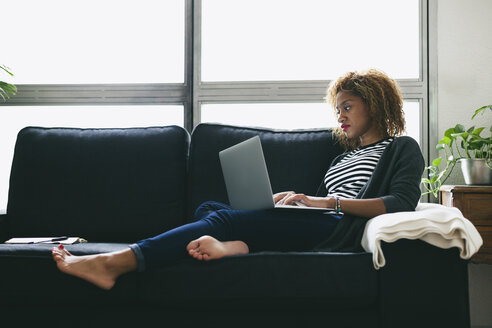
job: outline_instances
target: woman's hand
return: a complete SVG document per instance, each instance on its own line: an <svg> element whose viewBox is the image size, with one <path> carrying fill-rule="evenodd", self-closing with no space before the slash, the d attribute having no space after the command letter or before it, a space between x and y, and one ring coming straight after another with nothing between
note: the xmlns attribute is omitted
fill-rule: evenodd
<svg viewBox="0 0 492 328"><path fill-rule="evenodd" d="M290 195L295 194L295 192L293 191L285 191L287 192L283 192L277 193L273 195L273 199L275 204L280 204L279 202L283 200L286 197Z"/></svg>
<svg viewBox="0 0 492 328"><path fill-rule="evenodd" d="M386 213L386 208L382 199L383 198L373 198L371 199L340 199L341 211L345 213L353 214L362 217L371 218ZM275 194L274 197L275 204L282 205L292 205L314 207L334 209L335 207L335 200L333 196L321 197L307 196L303 194L298 194L292 191L288 191Z"/></svg>
<svg viewBox="0 0 492 328"><path fill-rule="evenodd" d="M293 192L287 192L283 193L276 194L276 195L283 194L281 198L274 203L281 205L292 205L312 207L329 208L333 208L332 204L334 202L332 197L324 198L326 197L321 197L307 196L303 194L297 194ZM274 199L275 201L275 195Z"/></svg>
<svg viewBox="0 0 492 328"><path fill-rule="evenodd" d="M386 208L382 198L362 199L347 199L340 199L341 211L344 213L352 214L357 216L371 218L386 213ZM280 205L292 205L314 207L334 209L335 207L335 200L333 196L321 197L307 196L303 194L298 194L293 191L286 191L274 195L274 203Z"/></svg>

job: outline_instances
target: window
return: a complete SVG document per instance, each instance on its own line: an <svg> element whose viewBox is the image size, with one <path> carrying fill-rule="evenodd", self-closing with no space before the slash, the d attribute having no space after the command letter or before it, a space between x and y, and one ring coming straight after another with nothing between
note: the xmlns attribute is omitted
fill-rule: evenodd
<svg viewBox="0 0 492 328"><path fill-rule="evenodd" d="M427 110L428 105L427 50L427 0L351 0L341 1L319 0L235 0L143 0L137 3L115 0L72 2L57 0L17 0L9 3L8 14L2 16L2 24L15 31L15 37L8 38L8 46L2 48L0 63L9 66L15 74L14 79L0 74L0 79L16 84L20 92L6 103L0 102L0 150L5 156L0 157L0 209L5 208L12 151L17 131L26 125L93 127L122 127L177 124L190 131L200 122L220 122L230 124L262 126L281 129L316 128L336 125L330 108L323 100L330 81L346 71L373 67L381 69L398 80L403 92L408 134L418 140L425 155L428 151Z"/></svg>
<svg viewBox="0 0 492 328"><path fill-rule="evenodd" d="M9 2L7 11L2 17L2 26L11 26L16 36L8 39L9 47L2 47L2 61L10 67L15 68L15 84L72 84L95 83L160 83L173 82L182 83L184 79L184 2L180 0L143 0L136 2L113 0L100 1L96 0L75 1L53 0L18 0Z"/></svg>
<svg viewBox="0 0 492 328"><path fill-rule="evenodd" d="M246 1L204 0L195 2L195 26L193 114L194 124L205 121L285 128L300 128L319 127L324 124L334 125L321 108L329 82L347 71L374 68L381 69L400 83L405 101L408 134L415 138L426 151L427 130L420 128L426 124L427 90L427 30L427 1L411 0L398 1L386 0L369 1L365 0L331 1L323 0L309 0L301 2L294 0L252 0ZM301 117L291 112L301 107L311 118ZM285 110L285 115L277 115L280 110Z"/></svg>
<svg viewBox="0 0 492 328"><path fill-rule="evenodd" d="M257 126L278 129L298 129L321 128L331 127L339 125L331 107L325 103L262 103L260 104L208 104L202 105L202 114L201 118L202 122L218 122L226 124L235 125ZM420 129L419 125L420 117L420 103L407 101L404 104L404 109L407 126L407 134L415 139L419 143Z"/></svg>
<svg viewBox="0 0 492 328"><path fill-rule="evenodd" d="M202 81L253 81L276 80L331 80L350 70L374 67L381 69L394 78L405 79L416 79L420 78L419 59L419 0L398 1L390 0L369 1L365 0L346 0L342 1L308 0L301 2L297 0L253 0L241 1L219 0L203 0L202 8Z"/></svg>
<svg viewBox="0 0 492 328"><path fill-rule="evenodd" d="M259 104L210 104L202 105L202 122L219 122L232 125L258 126L279 129L296 129L319 128L324 128L337 125L336 119L331 109L326 103L261 103Z"/></svg>

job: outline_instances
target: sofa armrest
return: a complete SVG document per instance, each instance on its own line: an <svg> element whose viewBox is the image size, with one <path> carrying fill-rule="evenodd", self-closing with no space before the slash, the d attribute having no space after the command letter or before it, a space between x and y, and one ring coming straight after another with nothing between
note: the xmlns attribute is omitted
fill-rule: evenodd
<svg viewBox="0 0 492 328"><path fill-rule="evenodd" d="M401 239L394 243L383 243L382 247L387 261L385 266L379 271L380 279L379 288L381 321L383 327L470 327L468 288L467 261L460 259L458 248L444 249L438 248L419 240Z"/></svg>
<svg viewBox="0 0 492 328"><path fill-rule="evenodd" d="M8 218L6 214L0 212L0 242L4 242L6 240L10 238L10 228Z"/></svg>

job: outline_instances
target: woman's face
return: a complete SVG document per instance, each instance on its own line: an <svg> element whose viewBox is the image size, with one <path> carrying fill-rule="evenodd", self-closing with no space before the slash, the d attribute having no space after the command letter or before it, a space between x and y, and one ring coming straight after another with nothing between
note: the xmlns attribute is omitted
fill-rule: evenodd
<svg viewBox="0 0 492 328"><path fill-rule="evenodd" d="M383 137L376 127L370 114L369 107L363 102L361 98L344 91L340 91L337 95L336 100L336 108L338 115L338 122L341 123L341 127L347 138L359 138L362 146L376 142L382 139Z"/></svg>

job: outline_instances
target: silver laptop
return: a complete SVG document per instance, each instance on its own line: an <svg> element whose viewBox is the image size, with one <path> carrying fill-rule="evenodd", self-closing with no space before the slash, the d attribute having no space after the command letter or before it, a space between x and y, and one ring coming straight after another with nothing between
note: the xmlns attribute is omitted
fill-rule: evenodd
<svg viewBox="0 0 492 328"><path fill-rule="evenodd" d="M219 152L219 156L228 196L230 204L233 209L246 210L257 210L277 208L284 208L305 210L330 211L326 208L319 208L303 206L287 205L275 205L273 199L273 195L266 164L263 153L259 136L256 136Z"/></svg>

